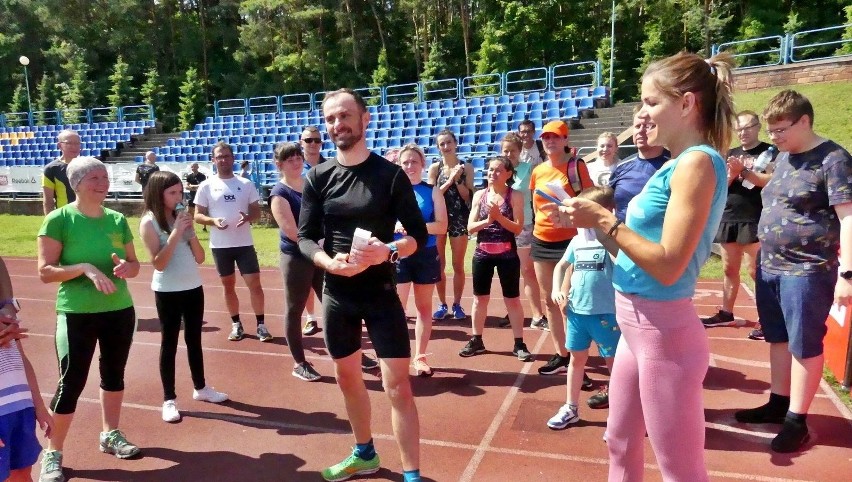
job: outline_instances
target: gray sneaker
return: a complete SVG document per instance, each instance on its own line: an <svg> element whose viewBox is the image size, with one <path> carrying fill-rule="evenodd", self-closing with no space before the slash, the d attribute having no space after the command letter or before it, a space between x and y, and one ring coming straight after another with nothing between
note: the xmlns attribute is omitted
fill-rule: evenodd
<svg viewBox="0 0 852 482"><path fill-rule="evenodd" d="M541 330L545 331L549 331L549 323L546 317L543 316L542 318L532 320L530 326L532 328Z"/></svg>
<svg viewBox="0 0 852 482"><path fill-rule="evenodd" d="M233 341L238 341L242 339L244 335L244 331L241 322L232 322L232 329L228 337L228 340Z"/></svg>
<svg viewBox="0 0 852 482"><path fill-rule="evenodd" d="M295 367L292 372L292 375L295 377L305 381L312 382L320 380L321 376L312 366L309 362L303 362Z"/></svg>
<svg viewBox="0 0 852 482"><path fill-rule="evenodd" d="M140 449L135 445L128 442L124 434L119 429L115 429L109 432L100 432L100 450L105 453L112 454L121 459L125 459L133 457L140 453Z"/></svg>
<svg viewBox="0 0 852 482"><path fill-rule="evenodd" d="M64 482L65 478L62 469L62 451L45 451L42 458L40 472L38 482Z"/></svg>
<svg viewBox="0 0 852 482"><path fill-rule="evenodd" d="M261 323L262 324L258 324L257 330L257 334L259 341L263 342L267 342L272 340L273 338L266 327L265 324Z"/></svg>

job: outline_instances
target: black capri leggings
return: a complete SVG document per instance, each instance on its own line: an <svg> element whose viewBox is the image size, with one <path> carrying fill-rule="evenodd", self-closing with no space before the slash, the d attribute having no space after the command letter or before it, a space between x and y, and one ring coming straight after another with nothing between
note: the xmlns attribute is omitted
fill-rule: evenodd
<svg viewBox="0 0 852 482"><path fill-rule="evenodd" d="M324 271L318 268L309 260L303 256L281 252L280 257L280 266L285 288L285 315L284 320L287 343L295 362L300 364L305 361L304 349L302 342L301 317L305 307L312 287L320 302L322 298L322 288L324 276Z"/></svg>
<svg viewBox="0 0 852 482"><path fill-rule="evenodd" d="M60 377L55 394L50 405L51 411L61 414L70 414L75 412L78 399L85 386L96 343L100 348L99 367L101 381L100 388L109 392L124 391L124 373L136 325L135 311L132 306L121 310L98 313L58 313L56 336L56 346Z"/></svg>
<svg viewBox="0 0 852 482"><path fill-rule="evenodd" d="M175 386L175 360L182 319L184 323L184 339L187 349L187 356L194 388L198 390L206 387L201 339L201 331L204 309L204 289L200 286L190 290L174 292L155 292L155 301L161 328L161 343L159 359L159 366L164 395L164 401L176 399Z"/></svg>
<svg viewBox="0 0 852 482"><path fill-rule="evenodd" d="M495 267L499 278L502 289L503 298L516 298L520 296L520 260L516 253L510 257L474 257L472 261L472 269L473 295L480 296L490 295L493 276Z"/></svg>

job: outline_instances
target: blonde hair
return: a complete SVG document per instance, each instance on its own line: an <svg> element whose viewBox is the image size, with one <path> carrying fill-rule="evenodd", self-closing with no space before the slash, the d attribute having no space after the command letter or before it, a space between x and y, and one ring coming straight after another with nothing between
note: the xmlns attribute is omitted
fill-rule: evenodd
<svg viewBox="0 0 852 482"><path fill-rule="evenodd" d="M401 158L404 153L410 151L416 152L419 156L421 160L421 164L424 168L426 165L425 152L415 143L408 143L399 149L397 156L397 163L401 163Z"/></svg>
<svg viewBox="0 0 852 482"><path fill-rule="evenodd" d="M697 108L699 115L699 129L713 147L720 152L728 151L732 138L735 117L732 95L733 73L733 56L727 52L722 52L706 60L696 54L682 52L677 54L651 63L644 72L642 79L652 79L656 87L667 97L678 98L689 92L695 94Z"/></svg>
<svg viewBox="0 0 852 482"><path fill-rule="evenodd" d="M616 134L612 132L609 131L601 133L598 137L598 141L599 140L603 138L608 138L612 139L616 146L617 148L618 144L618 139Z"/></svg>

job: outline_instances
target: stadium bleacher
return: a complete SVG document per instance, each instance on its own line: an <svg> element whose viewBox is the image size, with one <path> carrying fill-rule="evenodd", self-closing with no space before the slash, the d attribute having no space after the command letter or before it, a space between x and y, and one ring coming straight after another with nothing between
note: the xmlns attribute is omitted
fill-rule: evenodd
<svg viewBox="0 0 852 482"><path fill-rule="evenodd" d="M57 145L57 134L64 129L73 129L80 135L83 148L80 155L93 156L100 156L102 150L115 149L119 142L129 141L132 136L142 134L145 128L154 126L154 120L136 120L138 121L106 122L83 124L25 126L0 128L0 166L44 166L60 155Z"/></svg>
<svg viewBox="0 0 852 482"><path fill-rule="evenodd" d="M371 115L371 125L366 138L367 148L381 153L414 141L423 148L428 158L436 160L439 153L434 143L435 135L443 129L449 129L457 135L459 154L471 162L477 174L476 183L483 181L482 169L486 158L495 154L500 146L495 145L507 131L516 130L521 120L530 119L539 129L548 119L578 119L585 110L595 109L595 99L609 96L605 87L591 89L582 87L575 89L465 98L450 100L388 104L368 107ZM325 129L320 110L314 109L249 115L227 115L206 118L191 131L183 132L180 138L169 140L166 146L154 150L163 162L206 161L214 144L221 140L234 146L236 162L251 161L261 185L275 184L277 174L271 159L274 143L284 141L297 141L304 126L315 125L324 133ZM333 145L327 138L322 147L324 156L332 157L336 154ZM139 155L136 162L143 161Z"/></svg>

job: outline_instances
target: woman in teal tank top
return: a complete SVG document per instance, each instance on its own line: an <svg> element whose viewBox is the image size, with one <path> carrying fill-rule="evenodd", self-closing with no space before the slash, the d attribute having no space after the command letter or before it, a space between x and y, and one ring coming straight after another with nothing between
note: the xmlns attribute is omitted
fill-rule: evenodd
<svg viewBox="0 0 852 482"><path fill-rule="evenodd" d="M709 345L692 300L699 269L709 255L711 243L720 222L726 196L726 164L719 151L727 151L732 135L734 109L730 93L732 58L724 53L706 60L695 54L682 53L651 63L642 78L642 105L637 117L652 126L647 137L650 145L667 147L673 155L628 206L625 224L617 220L614 214L587 200L573 198L558 208L550 204L551 216L568 225L595 228L597 236L610 252L618 253L613 281L616 291L616 315L623 334L616 351L610 387L610 408L606 436L610 457L609 481L641 481L644 472L643 437L648 434L664 481L709 481L704 461L704 421L702 383L709 365Z"/></svg>

